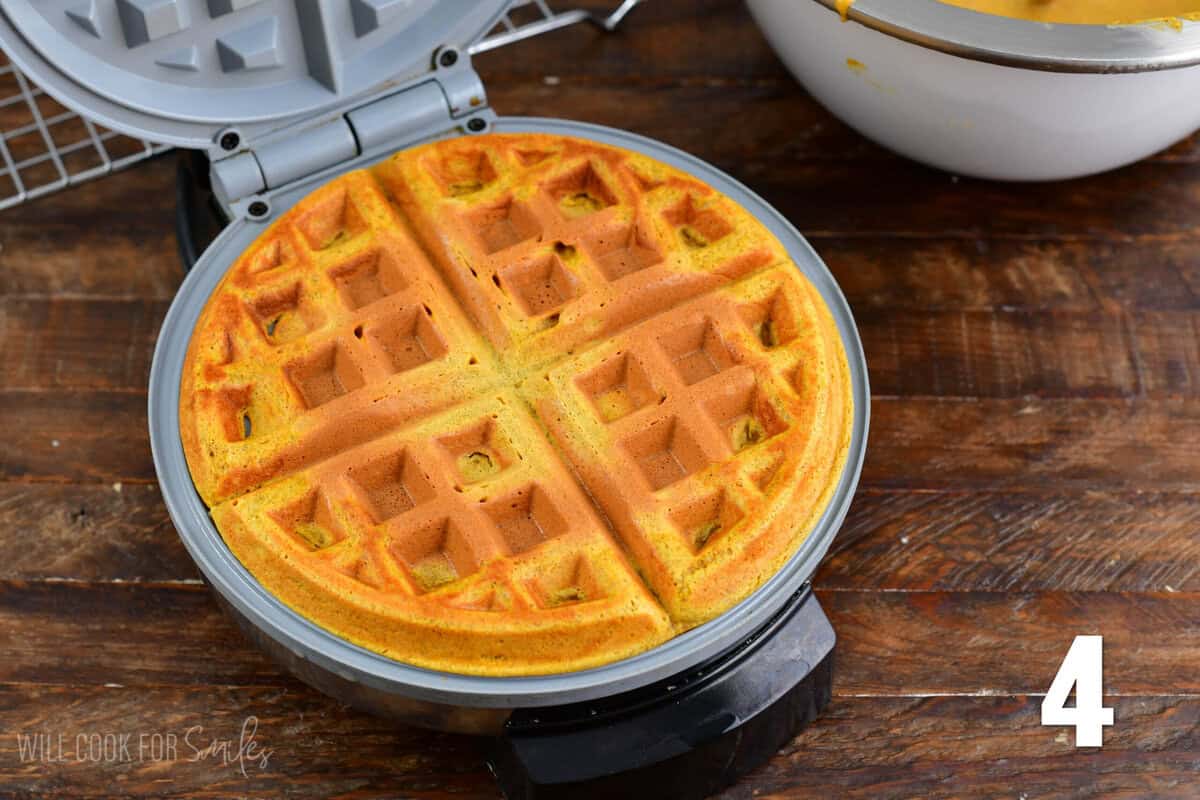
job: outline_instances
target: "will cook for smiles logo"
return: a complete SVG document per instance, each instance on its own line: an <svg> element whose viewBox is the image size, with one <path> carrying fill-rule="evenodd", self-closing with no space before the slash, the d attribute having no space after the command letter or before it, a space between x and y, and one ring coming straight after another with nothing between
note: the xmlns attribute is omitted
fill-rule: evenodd
<svg viewBox="0 0 1200 800"><path fill-rule="evenodd" d="M261 772L267 768L274 751L261 745L257 738L258 720L255 715L244 719L237 737L225 738L206 735L203 725L193 725L181 733L166 731L134 732L29 732L16 734L19 759L24 763L66 764L77 763L188 762L216 761L239 771L246 778L252 770Z"/></svg>

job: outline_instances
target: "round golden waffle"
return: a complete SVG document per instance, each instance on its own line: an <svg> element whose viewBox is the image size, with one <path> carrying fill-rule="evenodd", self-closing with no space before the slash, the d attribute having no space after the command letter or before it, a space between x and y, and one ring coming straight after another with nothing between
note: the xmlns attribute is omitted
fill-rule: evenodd
<svg viewBox="0 0 1200 800"><path fill-rule="evenodd" d="M491 134L444 141L401 152L370 170L347 174L320 188L279 219L235 262L204 308L190 343L181 390L181 433L193 480L228 546L264 586L299 613L357 644L421 667L481 675L547 674L594 666L635 654L724 612L772 576L797 549L827 505L846 458L853 423L848 369L837 328L824 302L769 232L736 203L695 178L640 154L580 139L536 134Z"/></svg>

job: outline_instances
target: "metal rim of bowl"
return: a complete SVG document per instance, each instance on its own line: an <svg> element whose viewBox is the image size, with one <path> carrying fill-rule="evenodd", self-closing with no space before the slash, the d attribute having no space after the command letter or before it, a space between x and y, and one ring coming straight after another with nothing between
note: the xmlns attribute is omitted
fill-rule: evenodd
<svg viewBox="0 0 1200 800"><path fill-rule="evenodd" d="M741 204L783 242L791 258L820 292L837 323L850 370L854 413L850 445L845 465L822 516L796 552L777 573L742 602L715 619L635 656L590 669L536 676L486 677L436 671L405 664L351 643L297 614L264 589L226 546L194 488L183 451L178 413L183 362L194 325L210 294L237 252L225 253L247 222L232 222L212 244L184 280L164 320L151 364L148 405L151 446L160 489L174 526L208 583L255 627L299 657L349 680L418 700L479 708L512 708L556 705L607 697L675 675L725 651L756 631L785 601L810 580L846 515L865 459L870 397L864 352L849 305L828 268L798 231L774 208L736 180L703 161L663 143L623 131L585 123L537 118L501 118L492 125L497 132L549 132L592 139L646 154L699 177Z"/></svg>
<svg viewBox="0 0 1200 800"><path fill-rule="evenodd" d="M1009 66L1055 72L1088 73L1121 73L1154 71L1200 65L1200 21L1182 20L1176 25L1155 21L1118 25L1052 24L986 14L934 0L854 0L845 13L848 19L895 38L960 57ZM840 0L812 0L839 14Z"/></svg>

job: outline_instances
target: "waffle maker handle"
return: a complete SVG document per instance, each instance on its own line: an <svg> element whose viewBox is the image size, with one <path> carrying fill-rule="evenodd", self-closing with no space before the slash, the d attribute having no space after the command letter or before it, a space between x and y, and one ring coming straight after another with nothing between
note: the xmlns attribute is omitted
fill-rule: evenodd
<svg viewBox="0 0 1200 800"><path fill-rule="evenodd" d="M684 675L638 690L599 701L545 709L527 709L514 712L503 735L494 741L488 763L508 800L534 800L636 797L702 798L722 789L765 762L825 708L831 698L835 634L811 589L806 586L760 631L732 651Z"/></svg>

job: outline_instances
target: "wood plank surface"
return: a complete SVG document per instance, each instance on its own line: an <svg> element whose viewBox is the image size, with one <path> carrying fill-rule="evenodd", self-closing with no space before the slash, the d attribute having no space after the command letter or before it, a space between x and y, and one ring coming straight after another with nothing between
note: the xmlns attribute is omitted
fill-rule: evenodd
<svg viewBox="0 0 1200 800"><path fill-rule="evenodd" d="M0 538L0 580L120 582L146 581L196 583L201 579L173 528L156 484L52 483L0 482L0 529L8 533Z"/></svg>
<svg viewBox="0 0 1200 800"><path fill-rule="evenodd" d="M946 697L890 699L855 699L842 702L812 729L798 737L750 781L726 794L730 799L767 796L881 798L1025 797L1186 798L1194 796L1200 700L1170 697L1113 700L1117 724L1107 733L1104 751L1076 751L1068 733L1053 734L1038 725L1040 698L1016 697ZM886 749L862 748L863 741L888 741Z"/></svg>
<svg viewBox="0 0 1200 800"><path fill-rule="evenodd" d="M1200 590L1200 493L1053 489L1017 491L936 490L930 491L863 489L857 496L829 557L818 574L817 585L828 589L1021 592L1060 590L1075 592L1183 592Z"/></svg>
<svg viewBox="0 0 1200 800"><path fill-rule="evenodd" d="M870 451L861 480L868 487L935 489L1015 489L1053 486L1083 491L1101 486L1131 490L1175 489L1190 490L1200 489L1200 463L1196 458L1196 442L1190 435L1200 423L1200 403L1186 397L1157 400L1125 400L1029 397L1023 399L905 398L873 397Z"/></svg>
<svg viewBox="0 0 1200 800"><path fill-rule="evenodd" d="M1193 667L1200 642L1200 594L1184 592L1035 592L818 590L821 602L840 636L836 696L977 695L1027 694L1046 690L1074 634L1103 634L1110 645L1106 661L1106 691L1114 695L1200 694L1200 676ZM276 685L288 681L268 659L241 638L202 585L4 581L0 588L0 641L6 655L0 666L0 683L64 685ZM900 688L895 676L905 676ZM146 647L152 641L166 646Z"/></svg>
<svg viewBox="0 0 1200 800"><path fill-rule="evenodd" d="M291 797L307 798L495 798L499 796L482 764L486 745L478 740L400 727L333 704L300 684L283 687L152 687L0 687L0 727L11 730L66 732L54 788L59 797L139 797L138 787L150 787L158 798L269 797L285 781ZM814 726L791 742L762 771L721 795L728 800L747 800L753 797L827 795L858 798L1043 797L1101 795L1108 797L1192 797L1200 700L1187 697L1113 698L1118 725L1111 729L1103 752L1077 753L1067 733L1055 735L1037 727L1038 698L1016 697L842 698ZM265 768L257 758L227 763L210 749L213 742L240 741L246 717L254 717L255 755L268 753ZM90 761L91 732L102 730L125 736L130 760ZM48 765L34 761L0 775L0 793L19 797ZM21 739L0 737L0 763L19 763ZM353 742L354 758L334 765L326 751L339 742ZM154 759L173 733L178 757L170 763ZM862 748L863 741L892 741L887 751ZM47 752L57 757L58 739Z"/></svg>
<svg viewBox="0 0 1200 800"><path fill-rule="evenodd" d="M873 387L871 443L859 493L814 584L840 638L834 701L818 722L723 797L1194 798L1200 765L1200 319L1200 135L1119 172L1053 185L1010 185L958 178L898 159L833 119L782 69L739 2L659 0L640 9L611 37L582 25L477 58L493 106L503 114L560 116L630 129L683 148L721 167L776 205L810 240L836 277L856 313ZM146 434L146 381L158 327L181 280L173 232L174 156L0 214L0 689L0 797L345 797L496 798L480 740L421 731L351 711L288 677L249 644L215 603L171 526L156 485ZM1107 704L1117 709L1102 750L1075 750L1068 730L1040 726L1039 701L1074 634L1104 634ZM183 740L236 743L249 717L257 719L256 743L272 752L266 764L195 756ZM132 759L77 759L77 735L129 733ZM137 752L139 734L179 736L175 758L158 760ZM68 758L51 762L27 750L35 733L65 735ZM20 124L21 108L5 107L0 126Z"/></svg>

